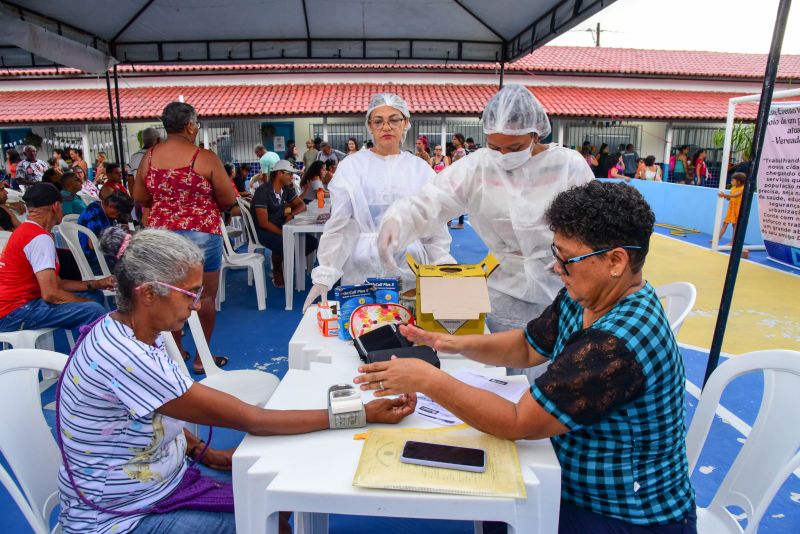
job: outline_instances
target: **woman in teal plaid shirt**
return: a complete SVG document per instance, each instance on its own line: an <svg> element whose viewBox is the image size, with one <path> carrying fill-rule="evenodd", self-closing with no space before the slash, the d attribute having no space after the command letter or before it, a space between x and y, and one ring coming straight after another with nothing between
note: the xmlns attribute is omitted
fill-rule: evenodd
<svg viewBox="0 0 800 534"><path fill-rule="evenodd" d="M356 380L365 389L378 389L377 396L419 391L427 395L477 429L507 439L551 439L562 468L562 493L559 533L696 533L695 495L689 479L685 450L684 369L681 356L658 296L641 275L656 217L640 193L628 185L595 181L559 194L545 213L553 234L554 268L565 285L552 304L525 329L484 336L456 336L426 332L413 327L400 327L406 338L432 346L443 353L459 353L484 364L521 368L553 362L517 404L463 383L420 360L400 359L363 366Z"/></svg>

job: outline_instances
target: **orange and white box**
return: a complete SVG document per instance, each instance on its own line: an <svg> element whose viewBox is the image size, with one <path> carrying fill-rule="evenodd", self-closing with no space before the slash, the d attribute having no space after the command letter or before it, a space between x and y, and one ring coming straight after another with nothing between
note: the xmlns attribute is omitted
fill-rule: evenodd
<svg viewBox="0 0 800 534"><path fill-rule="evenodd" d="M317 307L317 318L319 330L324 337L337 337L339 332L339 303L336 301L328 301L326 302L320 302Z"/></svg>

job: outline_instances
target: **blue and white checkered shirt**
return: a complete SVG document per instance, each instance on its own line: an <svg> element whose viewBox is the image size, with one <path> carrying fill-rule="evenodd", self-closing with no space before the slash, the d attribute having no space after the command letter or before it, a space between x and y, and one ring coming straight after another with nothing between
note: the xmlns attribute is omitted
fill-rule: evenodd
<svg viewBox="0 0 800 534"><path fill-rule="evenodd" d="M562 499L593 512L639 525L655 525L681 521L694 504L694 492L689 479L685 448L684 367L680 353L662 307L652 287L647 283L644 288L624 298L589 328L583 329L583 308L563 290L543 314L529 324L525 332L529 343L541 354L552 359L552 364L530 389L533 398L570 430L551 439L562 468Z"/></svg>

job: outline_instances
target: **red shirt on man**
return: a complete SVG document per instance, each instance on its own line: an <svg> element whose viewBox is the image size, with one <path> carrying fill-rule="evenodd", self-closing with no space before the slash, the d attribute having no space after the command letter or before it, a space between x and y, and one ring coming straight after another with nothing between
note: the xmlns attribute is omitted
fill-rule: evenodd
<svg viewBox="0 0 800 534"><path fill-rule="evenodd" d="M4 317L10 313L31 301L42 297L41 290L35 273L48 269L54 269L58 276L59 268L55 245L52 236L37 223L30 221L26 221L14 230L0 256L0 317Z"/></svg>

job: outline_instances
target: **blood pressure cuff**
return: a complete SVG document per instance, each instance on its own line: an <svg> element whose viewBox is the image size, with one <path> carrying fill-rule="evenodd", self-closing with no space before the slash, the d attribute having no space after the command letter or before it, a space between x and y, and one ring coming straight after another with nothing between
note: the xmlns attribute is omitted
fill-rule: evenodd
<svg viewBox="0 0 800 534"><path fill-rule="evenodd" d="M399 358L415 358L420 359L440 369L440 361L435 350L427 346L412 346L410 347L403 347L395 349L388 349L373 351L368 353L366 359L367 363L373 363L385 361L389 361L393 355Z"/></svg>

